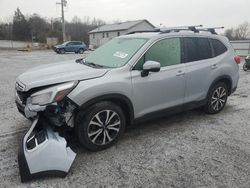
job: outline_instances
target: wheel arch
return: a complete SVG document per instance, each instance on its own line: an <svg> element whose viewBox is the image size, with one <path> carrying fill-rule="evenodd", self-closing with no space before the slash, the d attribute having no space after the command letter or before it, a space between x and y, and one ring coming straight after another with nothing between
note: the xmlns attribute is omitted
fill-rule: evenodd
<svg viewBox="0 0 250 188"><path fill-rule="evenodd" d="M112 102L117 105L121 107L124 112L125 118L126 116L126 121L127 125L129 125L133 124L134 118L134 110L133 105L130 99L124 95L120 94L107 94L105 95L99 96L92 99L91 99L83 104L79 107L79 110L85 110L89 108L91 106L97 103L105 101L109 101Z"/></svg>
<svg viewBox="0 0 250 188"><path fill-rule="evenodd" d="M60 47L62 48L58 48L59 53L61 50L64 50L65 53L66 51L65 47Z"/></svg>
<svg viewBox="0 0 250 188"><path fill-rule="evenodd" d="M207 97L209 93L209 92L214 85L219 82L223 82L228 86L228 90L229 94L228 96L230 96L232 92L232 82L233 84L231 77L227 75L224 75L217 77L212 83L209 88L208 92L207 93Z"/></svg>
<svg viewBox="0 0 250 188"><path fill-rule="evenodd" d="M84 53L85 49L82 47L80 47L80 49L79 47L77 51L79 54L80 50L83 50Z"/></svg>

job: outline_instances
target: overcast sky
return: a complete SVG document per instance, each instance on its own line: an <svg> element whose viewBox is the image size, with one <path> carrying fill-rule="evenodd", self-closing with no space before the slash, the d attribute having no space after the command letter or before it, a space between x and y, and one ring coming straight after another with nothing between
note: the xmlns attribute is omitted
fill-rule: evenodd
<svg viewBox="0 0 250 188"><path fill-rule="evenodd" d="M68 3L65 14L65 19L69 21L75 16L82 18L88 16L91 18L100 18L106 21L111 22L115 20L125 21L129 20L146 19L156 26L162 24L166 26L175 26L201 24L208 27L213 26L218 26L233 27L245 21L250 22L250 0L68 0ZM0 21L9 20L18 6L24 15L29 14L37 13L43 17L51 18L50 17L56 18L60 16L60 7L55 3L61 0L0 0Z"/></svg>

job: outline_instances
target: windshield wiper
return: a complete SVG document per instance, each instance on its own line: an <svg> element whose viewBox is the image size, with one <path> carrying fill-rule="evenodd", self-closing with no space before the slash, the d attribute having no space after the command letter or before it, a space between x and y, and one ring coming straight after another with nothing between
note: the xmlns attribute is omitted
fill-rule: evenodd
<svg viewBox="0 0 250 188"><path fill-rule="evenodd" d="M86 60L81 58L82 59L77 59L76 62L77 63L83 64L91 67L98 68L110 68L107 66L102 65L87 61Z"/></svg>

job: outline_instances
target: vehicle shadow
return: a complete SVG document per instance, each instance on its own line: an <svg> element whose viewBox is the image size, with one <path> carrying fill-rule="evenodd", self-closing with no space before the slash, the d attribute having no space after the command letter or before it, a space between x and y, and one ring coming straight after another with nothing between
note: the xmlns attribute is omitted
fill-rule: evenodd
<svg viewBox="0 0 250 188"><path fill-rule="evenodd" d="M149 137L153 134L156 133L155 137L157 137L157 132L160 131L160 132L164 130L167 134L171 134L172 129L173 130L178 131L184 131L185 126L188 121L190 124L190 120L195 121L201 119L212 117L212 116L205 114L202 110L198 109L197 109L192 110L178 113L173 115L167 115L163 117L158 118L154 118L146 121L142 121L142 122L127 126L125 130L124 135L111 147L116 147L117 144L124 144L124 142L131 141L131 139L135 141L141 136L145 137ZM70 143L71 148L78 154L84 153L88 154L89 153L94 153L82 147L75 137L75 139Z"/></svg>

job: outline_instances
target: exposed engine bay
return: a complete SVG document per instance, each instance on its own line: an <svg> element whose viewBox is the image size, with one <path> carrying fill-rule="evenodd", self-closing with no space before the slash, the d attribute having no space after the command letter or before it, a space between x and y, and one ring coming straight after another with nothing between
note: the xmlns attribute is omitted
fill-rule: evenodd
<svg viewBox="0 0 250 188"><path fill-rule="evenodd" d="M62 126L68 126L72 128L74 127L74 110L76 109L76 105L75 105L68 99L66 99L54 105L50 105L46 107L43 114L44 118L46 118L49 122L51 124L55 126L61 127Z"/></svg>

